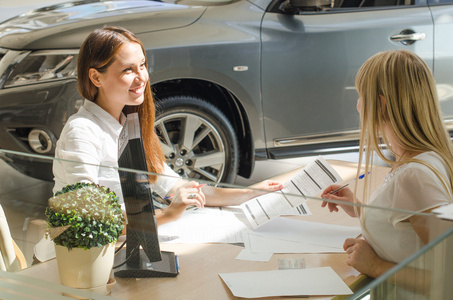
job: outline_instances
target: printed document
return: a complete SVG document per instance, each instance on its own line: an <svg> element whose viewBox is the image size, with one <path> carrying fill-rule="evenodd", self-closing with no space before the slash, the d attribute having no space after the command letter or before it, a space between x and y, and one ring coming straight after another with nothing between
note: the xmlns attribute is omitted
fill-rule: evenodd
<svg viewBox="0 0 453 300"><path fill-rule="evenodd" d="M323 157L320 156L305 167L284 184L284 188L280 191L263 195L250 200L244 203L240 206L251 225L254 229L259 227L271 220L299 206L298 211L300 215L304 215L308 214L305 204L306 199L311 196L315 196L323 191L328 186L342 181L341 177Z"/></svg>

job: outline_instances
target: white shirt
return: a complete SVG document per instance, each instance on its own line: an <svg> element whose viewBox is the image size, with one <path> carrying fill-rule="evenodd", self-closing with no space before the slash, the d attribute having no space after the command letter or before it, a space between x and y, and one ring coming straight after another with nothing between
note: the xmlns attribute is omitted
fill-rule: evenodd
<svg viewBox="0 0 453 300"><path fill-rule="evenodd" d="M387 175L383 183L372 195L369 203L374 206L406 210L412 212L421 212L450 202L450 193L446 191L441 182L429 168L419 163L409 163L403 165ZM396 263L400 262L421 248L423 244L408 219L414 214L410 213L373 208L368 208L363 211L365 219L365 226L362 230L364 237L382 259ZM414 157L428 163L439 171L448 182L449 178L445 164L439 156L433 152L427 152Z"/></svg>
<svg viewBox="0 0 453 300"><path fill-rule="evenodd" d="M125 116L121 114L120 123L112 116L92 101L85 100L83 105L78 112L69 118L62 131L56 146L55 155L56 159L53 164L53 171L55 183L53 190L54 193L60 190L66 185L81 182L92 182L109 188L115 192L120 198L120 202L123 203L120 181L117 169L118 165L118 139L125 122ZM170 190L179 179L178 175L164 163L164 174L169 176L159 176L156 182L151 185L152 190L162 197L168 194ZM63 161L58 159L80 162L82 163L69 162Z"/></svg>

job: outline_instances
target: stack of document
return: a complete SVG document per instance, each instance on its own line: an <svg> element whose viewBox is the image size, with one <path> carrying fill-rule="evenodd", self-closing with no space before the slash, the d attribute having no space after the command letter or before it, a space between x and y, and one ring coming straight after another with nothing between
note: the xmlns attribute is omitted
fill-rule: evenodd
<svg viewBox="0 0 453 300"><path fill-rule="evenodd" d="M162 225L159 229L160 242L179 243L243 243L249 253L310 253L343 252L342 246L345 239L358 236L361 232L358 227L339 226L280 217L282 215L311 215L310 209L306 204L307 198L318 194L328 186L342 181L341 177L322 157L318 157L286 182L282 191L267 194L250 200L238 207L229 207L194 209L186 211L178 221Z"/></svg>
<svg viewBox="0 0 453 300"><path fill-rule="evenodd" d="M240 206L253 228L257 228L278 217L289 212L299 211L300 216L308 214L308 208L304 202L309 198L319 194L330 185L338 183L343 180L340 176L324 158L320 156L310 163L284 184L284 188L280 191L263 195L250 200L244 203Z"/></svg>
<svg viewBox="0 0 453 300"><path fill-rule="evenodd" d="M244 235L244 243L246 248L252 253L329 253L344 252L343 248L343 244L346 238L354 238L358 236L361 231L359 227L354 227L335 225L292 219L284 217L280 217L268 223L253 231L249 230Z"/></svg>
<svg viewBox="0 0 453 300"><path fill-rule="evenodd" d="M355 237L360 234L360 228L326 224L279 217L292 209L302 207L301 215L311 214L305 200L310 197L318 195L328 186L343 181L340 176L324 158L319 157L299 172L285 184L285 188L280 192L268 194L250 200L240 206L254 230L247 231L244 235L244 243L249 253L310 253L343 252L343 243L346 238Z"/></svg>

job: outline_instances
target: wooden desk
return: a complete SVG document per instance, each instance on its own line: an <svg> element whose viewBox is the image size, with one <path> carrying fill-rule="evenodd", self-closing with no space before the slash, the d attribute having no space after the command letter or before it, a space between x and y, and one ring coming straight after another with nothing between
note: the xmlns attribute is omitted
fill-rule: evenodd
<svg viewBox="0 0 453 300"><path fill-rule="evenodd" d="M116 278L117 282L112 290L111 296L122 299L154 299L158 300L177 299L191 299L195 300L212 299L235 299L231 292L218 275L220 273L251 271L278 270L278 258L305 258L306 268L325 266L331 266L348 285L353 283L361 275L355 270L345 264L346 254L274 254L270 261L266 263L236 260L235 258L243 248L238 246L225 244L162 244L160 249L177 253L180 261L181 273L175 278L126 279ZM21 274L55 282L59 282L56 260L52 260L33 266L20 272ZM329 299L332 297L321 297L318 299ZM298 299L296 296L291 299ZM284 297L273 298L279 299Z"/></svg>
<svg viewBox="0 0 453 300"><path fill-rule="evenodd" d="M192 299L196 300L211 299L235 299L231 292L218 275L220 273L251 271L278 270L278 258L304 258L307 268L330 266L349 286L363 277L360 273L346 264L346 254L274 254L268 263L237 260L235 258L243 248L239 246L227 244L161 244L162 250L175 252L179 258L181 273L175 278L126 279L116 278L117 282L112 290L111 296L122 299ZM316 221L321 220L326 223L342 225L358 226L358 220L347 216L342 210L337 213L329 213L327 209L320 209L321 201L309 200L308 204L313 216L305 216L303 220ZM60 282L55 259L41 264L33 266L20 272L22 274L55 282ZM336 161L329 161L345 181L355 177L356 164ZM298 170L280 176L276 178L283 182ZM333 297L313 297L313 299L329 299ZM386 168L381 168L382 176L387 172ZM287 299L287 297L279 297L274 299ZM298 299L296 296L290 299Z"/></svg>

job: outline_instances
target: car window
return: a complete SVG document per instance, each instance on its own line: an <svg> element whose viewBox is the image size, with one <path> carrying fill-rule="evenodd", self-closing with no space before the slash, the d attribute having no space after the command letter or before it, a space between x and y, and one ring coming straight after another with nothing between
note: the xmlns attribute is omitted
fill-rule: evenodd
<svg viewBox="0 0 453 300"><path fill-rule="evenodd" d="M392 8L401 7L401 8L411 6L426 5L426 0L275 0L269 7L268 12L276 12L288 14L302 14L311 13L334 12L363 10ZM449 1L453 2L453 0L433 0L436 1Z"/></svg>
<svg viewBox="0 0 453 300"><path fill-rule="evenodd" d="M429 3L429 5L437 5L452 4L453 2L453 0L430 0Z"/></svg>
<svg viewBox="0 0 453 300"><path fill-rule="evenodd" d="M415 0L334 0L333 3L334 1L333 7L336 8L357 7L355 8L363 7L367 7L390 6L397 6L414 5Z"/></svg>

